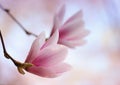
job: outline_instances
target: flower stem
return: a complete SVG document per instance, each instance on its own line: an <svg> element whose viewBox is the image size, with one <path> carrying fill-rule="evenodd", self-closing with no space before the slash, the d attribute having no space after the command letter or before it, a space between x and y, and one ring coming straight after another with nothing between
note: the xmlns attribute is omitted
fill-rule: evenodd
<svg viewBox="0 0 120 85"><path fill-rule="evenodd" d="M16 66L17 62L16 64L17 61L12 58L7 52L5 46L3 38L1 31L0 29L0 36L2 44L4 55L7 59L11 59Z"/></svg>
<svg viewBox="0 0 120 85"><path fill-rule="evenodd" d="M32 64L30 63L22 63L14 59L7 53L4 42L3 37L0 29L0 36L2 44L3 50L3 51L5 58L10 59L14 64L17 68L18 70L21 74L25 74L26 73L22 70L25 69L32 66Z"/></svg>
<svg viewBox="0 0 120 85"><path fill-rule="evenodd" d="M35 37L37 37L37 35L31 32L30 32L24 28L24 26L11 14L9 9L2 8L4 7L0 4L0 9L7 13L9 16L10 17L18 24L27 35L31 35Z"/></svg>

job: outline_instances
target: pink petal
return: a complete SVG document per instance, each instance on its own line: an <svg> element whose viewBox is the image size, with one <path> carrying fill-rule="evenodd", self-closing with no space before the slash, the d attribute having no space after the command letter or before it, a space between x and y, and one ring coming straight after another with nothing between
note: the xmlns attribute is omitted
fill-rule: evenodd
<svg viewBox="0 0 120 85"><path fill-rule="evenodd" d="M72 41L67 40L63 40L63 39L58 42L60 43L67 46L71 48L75 48L76 46L80 46L85 44L86 42L87 41L80 39L82 40L72 40L74 41L70 40Z"/></svg>
<svg viewBox="0 0 120 85"><path fill-rule="evenodd" d="M80 30L82 29L78 30L74 29L76 30L73 32L72 31L70 35L70 32L68 35L64 34L60 34L63 36L60 36L60 39L73 40L79 40L83 38L89 34L90 32L88 30L84 29Z"/></svg>
<svg viewBox="0 0 120 85"><path fill-rule="evenodd" d="M82 18L79 18L83 15L81 13L83 12L80 11L78 12L69 19L60 29L60 38L66 38L70 37L79 36L82 30L83 32L84 29L84 20L83 22ZM72 21L72 19L73 19L73 20Z"/></svg>
<svg viewBox="0 0 120 85"><path fill-rule="evenodd" d="M71 24L70 27L68 27L67 29L65 28L59 31L60 33L59 34L60 35L60 38L66 38L66 37L70 37L74 35L77 35L80 34L80 32L84 30L84 27L83 26L80 26L80 23L79 23L79 26L78 26L74 24L74 25ZM75 26L74 25L75 25ZM73 26L74 26L74 27Z"/></svg>
<svg viewBox="0 0 120 85"><path fill-rule="evenodd" d="M84 22L82 18L81 17L81 13L83 12L80 11L78 12L74 15L67 21L66 22L60 29L60 37L64 35L68 36L72 34L73 33L78 32L82 30L83 30L84 26Z"/></svg>
<svg viewBox="0 0 120 85"><path fill-rule="evenodd" d="M65 23L65 24L73 22L77 20L81 20L83 17L83 13L81 9L80 11L79 11L69 18Z"/></svg>
<svg viewBox="0 0 120 85"><path fill-rule="evenodd" d="M45 34L42 32L34 41L32 44L30 51L25 62L31 62L38 54L41 48L45 42Z"/></svg>
<svg viewBox="0 0 120 85"><path fill-rule="evenodd" d="M62 24L63 19L65 14L65 5L64 5L59 9L61 10L57 10L59 11L55 14L54 19L53 25L54 25L52 29L51 36L55 31L55 30L59 28Z"/></svg>
<svg viewBox="0 0 120 85"><path fill-rule="evenodd" d="M71 66L67 64L63 63L56 65L52 67L53 66L49 67L43 67L39 66L41 67L33 66L27 69L27 71L42 77L50 78L54 78L61 75L62 73L67 71L70 70Z"/></svg>
<svg viewBox="0 0 120 85"><path fill-rule="evenodd" d="M54 45L50 46L46 48L42 49L38 56L32 63L37 66L46 66L46 67L56 64L60 63L66 58L67 54L67 47L66 47L62 45Z"/></svg>
<svg viewBox="0 0 120 85"><path fill-rule="evenodd" d="M59 29L61 30L68 29L73 28L71 29L78 27L83 27L84 26L83 15L83 14L81 10L79 11L68 19L64 24L62 28Z"/></svg>
<svg viewBox="0 0 120 85"><path fill-rule="evenodd" d="M53 44L57 44L59 36L59 33L57 29L56 30L53 34L46 42L42 48L46 47Z"/></svg>
<svg viewBox="0 0 120 85"><path fill-rule="evenodd" d="M62 5L62 6L58 12L56 16L57 18L58 16L58 20L61 22L63 21L65 14L65 5ZM63 23L61 23L61 24L62 24Z"/></svg>

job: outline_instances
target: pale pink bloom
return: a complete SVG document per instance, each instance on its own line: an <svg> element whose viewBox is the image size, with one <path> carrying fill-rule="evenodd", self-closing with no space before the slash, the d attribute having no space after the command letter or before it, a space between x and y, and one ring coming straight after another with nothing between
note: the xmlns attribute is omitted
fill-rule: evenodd
<svg viewBox="0 0 120 85"><path fill-rule="evenodd" d="M57 44L58 36L58 30L56 30L54 34L46 41L45 36L44 32L43 34L42 32L37 39L33 42L31 49L25 62L28 63L32 63L33 65L33 66L26 69L29 72L40 76L43 77L51 78L56 77L60 75L64 72L69 70L70 68L70 66L62 61L66 58L67 54L67 48L65 46Z"/></svg>
<svg viewBox="0 0 120 85"><path fill-rule="evenodd" d="M85 42L84 38L87 34L88 36L89 31L85 29L84 24L84 22L82 18L83 16L82 11L79 11L72 16L66 21L63 23L63 21L65 13L65 6L63 6L58 12L55 16L54 19L54 23L52 24L54 24L51 34L52 35L55 31L57 28L59 31L59 38L58 43L61 44L65 45L71 48L73 48L77 46L83 45Z"/></svg>

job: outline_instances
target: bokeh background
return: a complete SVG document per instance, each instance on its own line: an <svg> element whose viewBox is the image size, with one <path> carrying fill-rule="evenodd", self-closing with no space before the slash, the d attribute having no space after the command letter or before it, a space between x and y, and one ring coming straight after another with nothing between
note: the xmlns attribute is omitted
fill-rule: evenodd
<svg viewBox="0 0 120 85"><path fill-rule="evenodd" d="M90 30L90 34L86 37L87 43L83 46L78 47L74 49L70 49L69 52L67 59L64 61L72 65L73 68L68 72L59 77L50 79L48 78L44 78L28 73L27 71L25 75L23 75L19 74L16 68L13 63L5 58L4 57L3 51L1 43L0 44L0 85L120 85L120 37L119 39L120 33L120 0L0 0L0 4L5 8L11 9L9 10L23 26L28 30L38 35L39 34L43 31L45 31L47 37L49 36L51 29L53 25L53 17L57 9L58 10L62 4L66 4L66 14L65 19L66 19L79 10L83 10L83 14L84 14L83 18L85 22L85 27ZM2 32L7 50L10 55L14 58L22 62L26 59L28 53L31 45L33 41L35 38L32 36L27 36L23 31L5 12L0 9L0 28Z"/></svg>

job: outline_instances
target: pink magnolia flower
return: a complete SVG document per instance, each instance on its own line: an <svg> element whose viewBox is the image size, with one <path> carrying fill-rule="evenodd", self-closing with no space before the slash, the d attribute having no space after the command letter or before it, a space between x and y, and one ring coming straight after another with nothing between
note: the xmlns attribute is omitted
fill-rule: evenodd
<svg viewBox="0 0 120 85"><path fill-rule="evenodd" d="M66 58L67 54L67 48L65 46L57 44L58 36L58 30L56 30L54 34L46 41L45 38L45 34L43 33L41 33L37 39L33 42L31 49L25 62L27 63L31 63L34 65L26 69L28 72L38 75L42 77L46 77L51 78L56 77L60 75L64 72L69 70L70 68L70 66L62 61Z"/></svg>
<svg viewBox="0 0 120 85"><path fill-rule="evenodd" d="M82 18L83 16L82 11L78 11L77 13L72 16L65 22L64 23L62 22L65 14L65 6L63 6L58 12L55 16L54 19L54 24L51 34L52 35L55 31L57 28L59 31L59 38L58 43L61 44L65 45L71 48L73 48L77 46L83 45L85 42L84 38L87 34L88 36L89 31L85 29L84 24L84 22Z"/></svg>

